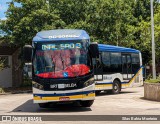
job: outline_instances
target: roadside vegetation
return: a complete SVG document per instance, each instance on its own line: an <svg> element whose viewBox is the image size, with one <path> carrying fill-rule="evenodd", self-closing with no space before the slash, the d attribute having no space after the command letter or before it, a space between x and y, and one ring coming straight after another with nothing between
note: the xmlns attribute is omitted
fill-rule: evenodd
<svg viewBox="0 0 160 124"><path fill-rule="evenodd" d="M0 59L0 71L4 69L4 64ZM2 89L0 85L0 93L4 93L3 87Z"/></svg>
<svg viewBox="0 0 160 124"><path fill-rule="evenodd" d="M0 86L0 93L4 93L3 87L2 89Z"/></svg>
<svg viewBox="0 0 160 124"><path fill-rule="evenodd" d="M32 79L27 76L24 76L23 78L23 82L20 87L32 87Z"/></svg>
<svg viewBox="0 0 160 124"><path fill-rule="evenodd" d="M149 80L144 81L147 83L160 83L160 79L151 79Z"/></svg>
<svg viewBox="0 0 160 124"><path fill-rule="evenodd" d="M157 79L152 79L152 77L149 78L144 81L147 83L160 83L160 76L158 76Z"/></svg>
<svg viewBox="0 0 160 124"><path fill-rule="evenodd" d="M4 63L1 59L0 62L0 71L4 69Z"/></svg>
<svg viewBox="0 0 160 124"><path fill-rule="evenodd" d="M7 20L0 20L0 28L8 34L5 38L9 38L10 42L23 46L26 44L31 44L32 39L35 34L41 30L60 29L70 28L71 29L83 29L87 31L91 37L91 41L101 43L121 46L134 48L139 50L142 52L143 60L143 64L149 64L151 59L151 46L150 15L150 0L79 0L49 0L49 3L44 0L13 0L8 3L9 7L6 13ZM159 43L160 35L160 5L159 0L154 0L154 10L155 32L156 54L156 59L157 63L159 62L160 54L159 50L160 46L160 41ZM20 3L18 7L16 3Z"/></svg>

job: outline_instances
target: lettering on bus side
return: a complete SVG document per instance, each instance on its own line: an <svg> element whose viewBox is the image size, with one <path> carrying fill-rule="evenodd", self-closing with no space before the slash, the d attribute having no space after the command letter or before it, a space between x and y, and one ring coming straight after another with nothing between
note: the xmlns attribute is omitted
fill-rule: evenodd
<svg viewBox="0 0 160 124"><path fill-rule="evenodd" d="M42 50L51 50L64 49L69 49L82 48L82 47L81 43L67 43L58 45L54 44L50 44L42 45Z"/></svg>
<svg viewBox="0 0 160 124"><path fill-rule="evenodd" d="M58 88L58 89L69 88L77 87L77 84L76 83L72 83L70 84L51 84L50 87L51 88L53 89Z"/></svg>
<svg viewBox="0 0 160 124"><path fill-rule="evenodd" d="M103 76L103 80L111 80L113 78L110 76Z"/></svg>
<svg viewBox="0 0 160 124"><path fill-rule="evenodd" d="M54 38L76 38L80 36L77 35L55 35L47 37L51 39Z"/></svg>
<svg viewBox="0 0 160 124"><path fill-rule="evenodd" d="M54 85L50 85L50 88L54 88L52 89L58 88L58 85L56 84L52 84Z"/></svg>

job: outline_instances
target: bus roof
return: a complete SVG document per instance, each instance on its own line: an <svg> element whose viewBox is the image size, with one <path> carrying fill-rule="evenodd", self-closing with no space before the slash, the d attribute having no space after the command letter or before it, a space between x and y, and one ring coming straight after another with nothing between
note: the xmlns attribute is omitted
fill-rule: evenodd
<svg viewBox="0 0 160 124"><path fill-rule="evenodd" d="M140 51L135 49L123 47L115 46L111 45L99 44L98 45L100 53L101 52L105 52L103 51L110 52L118 52L129 53L127 52L132 53L140 53Z"/></svg>
<svg viewBox="0 0 160 124"><path fill-rule="evenodd" d="M52 41L67 40L78 40L85 39L89 39L89 36L86 31L78 29L58 29L54 30L49 30L38 32L34 38L33 37L33 42L39 42L48 41Z"/></svg>

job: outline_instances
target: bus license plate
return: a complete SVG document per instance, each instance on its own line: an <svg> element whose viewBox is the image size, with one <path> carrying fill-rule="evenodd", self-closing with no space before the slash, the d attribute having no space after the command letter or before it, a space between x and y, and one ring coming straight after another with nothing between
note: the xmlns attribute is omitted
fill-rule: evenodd
<svg viewBox="0 0 160 124"><path fill-rule="evenodd" d="M69 101L71 99L68 97L60 97L59 100L62 101Z"/></svg>

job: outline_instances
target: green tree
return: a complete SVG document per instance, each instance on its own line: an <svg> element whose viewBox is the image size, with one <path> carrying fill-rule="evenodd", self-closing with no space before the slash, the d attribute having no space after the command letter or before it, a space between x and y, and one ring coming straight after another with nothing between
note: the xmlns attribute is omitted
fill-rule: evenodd
<svg viewBox="0 0 160 124"><path fill-rule="evenodd" d="M137 0L135 3L133 14L136 19L135 21L129 30L133 33L129 33L132 34L132 38L129 40L131 40L133 44L128 44L133 46L130 46L140 50L142 53L143 59L143 63L146 64L151 62L151 25L150 20L151 22L150 15L151 17L150 8L150 0ZM154 13L155 17L159 12L159 8L160 4L159 4L158 0L154 0ZM160 31L156 30L156 23L155 24L155 34L159 32ZM160 53L157 50L156 49L156 54ZM156 47L157 45L158 41L157 43L156 41ZM158 61L158 56L156 57ZM156 17L155 20L156 21ZM156 35L155 36L156 38Z"/></svg>
<svg viewBox="0 0 160 124"><path fill-rule="evenodd" d="M6 13L7 20L6 21L2 21L2 29L10 35L11 35L11 39L14 43L18 44L23 45L26 43L32 44L31 43L32 39L35 34L39 31L49 29L62 28L65 24L60 18L58 14L54 13L56 12L54 10L51 14L48 10L48 6L45 0L13 0L13 1L9 3L9 7ZM15 6L14 2L18 2L20 5L19 7Z"/></svg>
<svg viewBox="0 0 160 124"><path fill-rule="evenodd" d="M42 30L55 29L60 28L83 29L87 31L91 37L91 41L95 41L100 43L123 46L139 49L142 53L145 64L151 59L151 42L150 19L150 0L114 0L60 0L50 0L48 5L45 0L13 0L9 4L9 8L6 13L7 19L6 21L1 21L0 26L4 31L8 33L9 37L13 43L19 44L23 46L25 44L31 44L32 39L36 33ZM158 52L160 48L160 42L159 44L160 36L160 26L159 28L160 17L159 12L160 14L159 2L156 0L154 1L155 27L156 55L160 58L160 52ZM14 2L18 2L21 6L15 6Z"/></svg>

